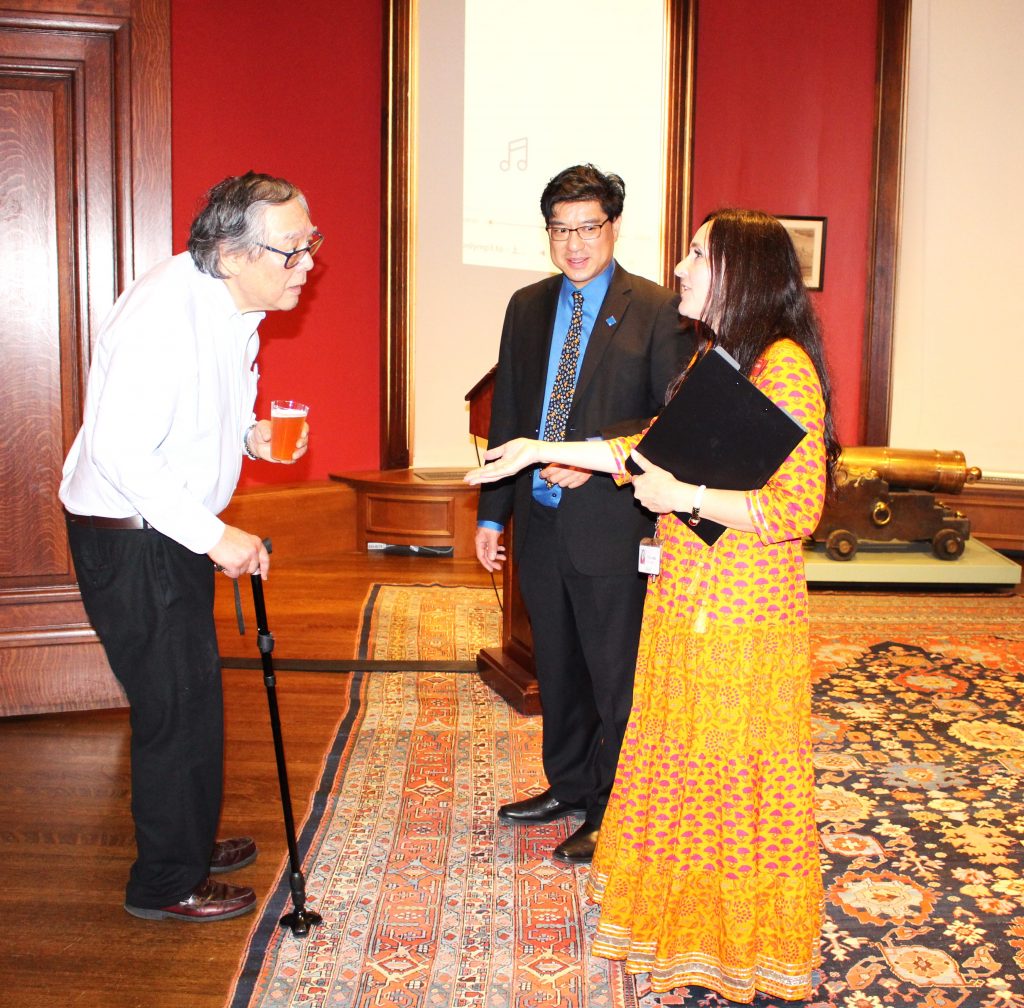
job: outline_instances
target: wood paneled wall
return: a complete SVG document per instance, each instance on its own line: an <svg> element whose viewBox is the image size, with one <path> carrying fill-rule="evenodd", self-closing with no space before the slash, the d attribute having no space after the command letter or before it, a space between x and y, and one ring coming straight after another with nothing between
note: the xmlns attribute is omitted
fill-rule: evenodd
<svg viewBox="0 0 1024 1008"><path fill-rule="evenodd" d="M49 0L45 2L7 2L0 19L0 216L3 229L3 268L0 272L0 372L4 374L5 436L0 443L0 472L5 490L0 499L0 714L119 705L123 700L80 604L57 493L63 460L79 427L92 347L99 326L125 283L170 252L170 105L169 0Z"/></svg>

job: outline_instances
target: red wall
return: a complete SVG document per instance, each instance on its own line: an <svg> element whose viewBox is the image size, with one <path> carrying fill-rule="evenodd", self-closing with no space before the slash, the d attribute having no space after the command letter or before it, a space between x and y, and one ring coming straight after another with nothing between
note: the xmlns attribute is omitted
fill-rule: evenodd
<svg viewBox="0 0 1024 1008"><path fill-rule="evenodd" d="M270 0L172 0L174 248L183 249L191 217L203 192L220 178L253 169L284 175L305 189L315 223L327 236L302 302L294 312L271 314L262 325L260 416L272 397L302 398L312 404L309 455L294 467L245 466L242 486L325 479L331 471L379 466L380 176L382 3L371 0L310 0L295 9ZM699 9L693 220L723 205L753 206L781 215L826 216L828 221L823 292L812 294L825 326L840 436L846 444L857 441L874 139L876 0L785 0L703 0Z"/></svg>
<svg viewBox="0 0 1024 1008"><path fill-rule="evenodd" d="M184 249L190 222L203 193L218 180L253 169L287 177L306 193L314 223L327 236L299 306L289 313L271 313L261 326L259 417L267 415L272 398L298 398L311 404L311 448L296 466L244 465L241 486L326 479L330 470L376 468L379 463L379 390L381 107L382 4L368 0L308 0L297 6L269 0L172 0L173 235L175 251Z"/></svg>
<svg viewBox="0 0 1024 1008"><path fill-rule="evenodd" d="M747 206L783 216L821 216L827 218L823 291L811 294L823 322L835 394L835 410L841 441L857 444L866 299L874 136L877 0L791 0L769 3L753 0L704 0L700 3L697 54L693 220L698 223L709 211L722 206Z"/></svg>

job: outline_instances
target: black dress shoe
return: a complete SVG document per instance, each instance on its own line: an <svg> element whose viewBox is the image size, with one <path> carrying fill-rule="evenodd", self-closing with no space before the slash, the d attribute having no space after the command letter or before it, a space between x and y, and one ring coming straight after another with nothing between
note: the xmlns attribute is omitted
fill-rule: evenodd
<svg viewBox="0 0 1024 1008"><path fill-rule="evenodd" d="M498 817L501 821L512 824L544 824L577 813L586 811L585 807L569 802L564 802L554 797L549 789L539 796L504 805L499 808Z"/></svg>
<svg viewBox="0 0 1024 1008"><path fill-rule="evenodd" d="M553 853L554 859L569 864L587 864L592 861L599 834L599 827L586 820L574 833L556 847Z"/></svg>
<svg viewBox="0 0 1024 1008"><path fill-rule="evenodd" d="M252 911L256 904L254 889L230 885L207 878L186 900L161 908L145 908L124 904L125 911L137 917L152 920L177 919L192 922L209 922L233 918Z"/></svg>
<svg viewBox="0 0 1024 1008"><path fill-rule="evenodd" d="M211 856L209 870L212 875L234 871L244 867L255 861L258 853L255 841L250 837L239 837L215 842Z"/></svg>

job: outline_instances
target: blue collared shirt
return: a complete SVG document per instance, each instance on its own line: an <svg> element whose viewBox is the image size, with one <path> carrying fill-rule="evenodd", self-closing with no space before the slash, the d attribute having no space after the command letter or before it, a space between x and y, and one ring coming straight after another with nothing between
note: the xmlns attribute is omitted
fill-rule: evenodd
<svg viewBox="0 0 1024 1008"><path fill-rule="evenodd" d="M543 437L543 428L563 346L567 335L572 315L573 293L577 289L568 278L563 275L553 327L553 333L549 355L543 403L538 425L537 437ZM583 295L583 316L576 376L578 378L590 336L607 293L616 266L613 260L604 271L579 289ZM540 468L533 473L533 497L539 503L548 507L557 507L561 500L562 488L558 486L549 487L539 475ZM479 521L478 526L502 531L503 527L495 522Z"/></svg>

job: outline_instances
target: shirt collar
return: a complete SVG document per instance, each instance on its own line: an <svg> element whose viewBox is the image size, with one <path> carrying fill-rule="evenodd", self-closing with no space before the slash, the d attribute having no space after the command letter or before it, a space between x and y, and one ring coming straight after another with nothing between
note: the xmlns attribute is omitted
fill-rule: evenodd
<svg viewBox="0 0 1024 1008"><path fill-rule="evenodd" d="M576 288L568 278L563 274L560 295L565 300L567 304L571 304L573 291L580 290L583 295L584 304L596 310L603 303L611 282L616 266L614 258L603 271L581 288Z"/></svg>
<svg viewBox="0 0 1024 1008"><path fill-rule="evenodd" d="M198 269L192 261L190 253L186 252L182 256L187 256L192 265L198 287L209 301L210 306L238 333L248 336L255 332L266 315L264 311L241 312L237 307L229 289L223 279L209 275Z"/></svg>

